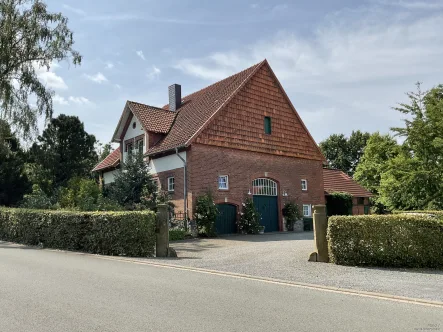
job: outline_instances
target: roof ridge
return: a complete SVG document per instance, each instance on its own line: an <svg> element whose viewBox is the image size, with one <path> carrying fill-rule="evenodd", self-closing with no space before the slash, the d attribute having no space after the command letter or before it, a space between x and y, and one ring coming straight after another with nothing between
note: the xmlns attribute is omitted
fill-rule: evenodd
<svg viewBox="0 0 443 332"><path fill-rule="evenodd" d="M130 103L136 104L152 108L156 110L163 111L171 113L175 113L171 111L170 110L159 107L154 106L142 103L129 100L126 100Z"/></svg>
<svg viewBox="0 0 443 332"><path fill-rule="evenodd" d="M214 86L215 85L228 80L235 76L239 76L243 73L247 71L252 69L252 68L260 66L262 63L266 62L266 59L265 59L260 62L253 65L245 69L231 75L215 82L201 89L182 97L182 99L185 99L191 97L191 96L201 92ZM169 105L170 104L165 104L163 107L164 111L166 106L167 108Z"/></svg>

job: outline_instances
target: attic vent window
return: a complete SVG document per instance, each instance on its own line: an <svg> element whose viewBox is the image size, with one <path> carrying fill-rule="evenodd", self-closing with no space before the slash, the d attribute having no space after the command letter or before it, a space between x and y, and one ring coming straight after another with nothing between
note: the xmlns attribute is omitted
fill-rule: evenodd
<svg viewBox="0 0 443 332"><path fill-rule="evenodd" d="M136 127L136 122L135 123L134 121L132 126L134 130Z"/></svg>
<svg viewBox="0 0 443 332"><path fill-rule="evenodd" d="M264 128L265 134L266 134L270 135L272 131L271 126L271 117L265 116L264 119Z"/></svg>

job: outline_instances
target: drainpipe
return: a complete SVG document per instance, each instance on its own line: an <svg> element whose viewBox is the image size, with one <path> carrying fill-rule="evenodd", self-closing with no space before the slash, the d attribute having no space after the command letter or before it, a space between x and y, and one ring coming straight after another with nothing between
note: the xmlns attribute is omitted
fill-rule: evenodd
<svg viewBox="0 0 443 332"><path fill-rule="evenodd" d="M184 217L185 221L184 223L184 227L187 232L188 228L188 215L187 196L187 163L180 155L178 151L178 147L174 150L176 151L176 155L180 158L183 163L184 173Z"/></svg>

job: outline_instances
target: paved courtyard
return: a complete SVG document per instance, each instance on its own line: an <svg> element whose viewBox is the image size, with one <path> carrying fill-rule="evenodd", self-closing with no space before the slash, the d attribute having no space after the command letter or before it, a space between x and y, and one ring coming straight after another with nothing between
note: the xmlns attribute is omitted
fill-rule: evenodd
<svg viewBox="0 0 443 332"><path fill-rule="evenodd" d="M303 233L275 233L271 234L242 236L238 235L214 239L198 239L172 242L171 246L177 251L178 259L167 259L168 263L179 265L239 273L256 276L272 278L337 287L384 293L400 296L428 299L429 300L443 301L443 270L369 268L342 266L331 264L307 262L307 260L314 247L312 231Z"/></svg>

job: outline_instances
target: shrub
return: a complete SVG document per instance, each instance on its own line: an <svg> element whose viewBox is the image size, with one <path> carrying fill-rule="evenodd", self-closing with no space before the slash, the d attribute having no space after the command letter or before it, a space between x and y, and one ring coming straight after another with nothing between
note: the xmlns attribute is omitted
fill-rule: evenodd
<svg viewBox="0 0 443 332"><path fill-rule="evenodd" d="M219 212L216 205L213 200L212 195L210 192L197 197L194 218L196 222L199 232L200 233L210 237L216 236L216 228L215 224Z"/></svg>
<svg viewBox="0 0 443 332"><path fill-rule="evenodd" d="M31 209L51 209L53 206L51 200L46 194L40 187L39 185L34 184L32 187L32 193L25 195L23 200L20 205L21 207Z"/></svg>
<svg viewBox="0 0 443 332"><path fill-rule="evenodd" d="M443 218L443 211L441 210L423 210L419 211L395 211L392 213L397 214L412 214L416 215L417 214L434 215L438 217Z"/></svg>
<svg viewBox="0 0 443 332"><path fill-rule="evenodd" d="M30 245L42 245L49 248L80 251L97 254L112 255L141 256L153 256L155 244L155 230L156 220L154 212L78 212L0 208L0 239Z"/></svg>
<svg viewBox="0 0 443 332"><path fill-rule="evenodd" d="M186 236L186 232L185 230L177 229L170 229L169 232L169 240L172 241L184 240Z"/></svg>
<svg viewBox="0 0 443 332"><path fill-rule="evenodd" d="M348 265L362 265L400 267L426 267L430 268L443 267L443 223L440 219L421 215L404 215L342 216L329 217L328 234L329 253L331 261L337 264Z"/></svg>
<svg viewBox="0 0 443 332"><path fill-rule="evenodd" d="M256 209L253 201L251 198L247 198L245 202L242 205L242 211L240 214L240 219L238 223L239 228L241 232L251 234L255 234L259 233L260 228L262 227L260 223L261 218L260 214Z"/></svg>
<svg viewBox="0 0 443 332"><path fill-rule="evenodd" d="M68 181L67 187L60 188L59 197L58 201L61 208L84 211L92 211L97 210L97 202L100 195L100 188L94 180L85 178L75 177Z"/></svg>
<svg viewBox="0 0 443 332"><path fill-rule="evenodd" d="M287 226L288 230L293 230L295 222L302 219L303 217L298 206L298 205L293 202L290 202L286 203L282 211L283 216L286 218Z"/></svg>

